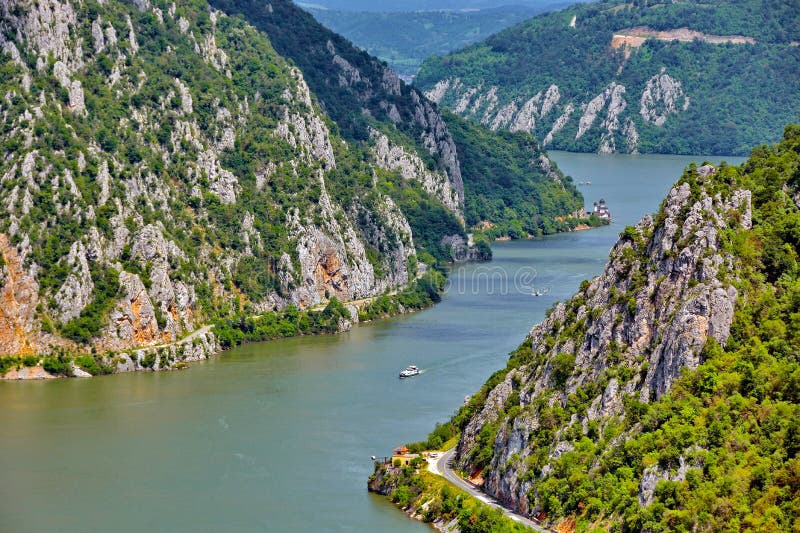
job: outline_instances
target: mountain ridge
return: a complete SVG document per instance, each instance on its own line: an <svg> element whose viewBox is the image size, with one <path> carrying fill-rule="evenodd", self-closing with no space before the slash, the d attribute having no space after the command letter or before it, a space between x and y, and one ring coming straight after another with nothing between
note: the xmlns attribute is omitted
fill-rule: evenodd
<svg viewBox="0 0 800 533"><path fill-rule="evenodd" d="M599 153L623 152L746 155L752 146L779 140L783 126L796 118L793 111L800 107L800 50L796 45L800 31L792 3L776 5L762 0L670 3L627 3L613 0L571 7L559 12L540 15L445 57L428 59L414 82L434 101L464 116L493 128L532 132L546 148Z"/></svg>

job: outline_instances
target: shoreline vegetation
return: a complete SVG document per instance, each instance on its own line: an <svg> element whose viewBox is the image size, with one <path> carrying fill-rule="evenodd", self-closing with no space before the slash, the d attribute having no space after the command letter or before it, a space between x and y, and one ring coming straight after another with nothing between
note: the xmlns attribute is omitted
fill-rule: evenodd
<svg viewBox="0 0 800 533"><path fill-rule="evenodd" d="M293 305L259 314L252 314L244 311L201 327L172 342L160 345L135 347L117 352L109 351L101 353L93 347L83 351L55 347L51 353L0 356L0 381L19 381L74 377L89 377L136 371L178 370L187 368L188 363L206 359L211 356L250 342L262 342L300 336L337 334L350 330L353 325L397 316L429 308L440 301L447 276L439 261L430 256L433 263L424 274L420 274L406 287L396 291L345 303L333 297L321 308L300 309ZM481 257L491 259L491 249L489 243L538 238L539 236L523 231L498 234L496 226L475 229L475 243ZM556 233L591 229L608 223L595 217L568 218L559 221L563 226Z"/></svg>
<svg viewBox="0 0 800 533"><path fill-rule="evenodd" d="M479 533L483 532L506 533L528 531L532 530L505 515L502 511L483 502L428 469L425 455L434 452L442 453L455 447L461 435L453 422L437 424L426 440L405 445L410 454L420 454L404 466L398 462L386 463L376 460L374 472L368 479L368 490L386 497L411 518L428 524L443 533L458 531L462 533Z"/></svg>
<svg viewBox="0 0 800 533"><path fill-rule="evenodd" d="M479 533L484 532L503 533L532 531L529 528L504 515L502 511L485 504L443 478L424 469L426 461L421 457L404 466L376 463L375 471L369 480L368 487L370 491L385 496L411 518L429 524L437 530L443 532L459 531L463 533Z"/></svg>
<svg viewBox="0 0 800 533"><path fill-rule="evenodd" d="M427 308L440 301L446 278L444 273L437 268L431 268L404 289L394 294L385 294L353 302L342 302L335 298L331 298L323 310L300 310L292 305L280 311L274 311L251 317L239 316L218 321L213 329L221 346L225 350L248 342L259 342L299 336L341 333L350 329L353 324L370 322L374 320L396 316Z"/></svg>
<svg viewBox="0 0 800 533"><path fill-rule="evenodd" d="M87 377L134 371L148 371L182 369L190 362L200 360L249 342L259 342L299 336L335 334L347 331L355 324L364 323L425 309L440 301L446 278L444 271L438 265L430 268L405 288L394 294L384 294L354 302L342 302L333 297L322 310L307 309L301 310L291 304L284 309L250 316L241 313L199 328L185 337L169 344L100 354L95 351L88 353L58 349L47 355L0 356L0 381L11 381L68 377ZM187 342L194 348L201 348L199 353L194 350L179 350ZM205 342L198 343L193 337L201 333Z"/></svg>

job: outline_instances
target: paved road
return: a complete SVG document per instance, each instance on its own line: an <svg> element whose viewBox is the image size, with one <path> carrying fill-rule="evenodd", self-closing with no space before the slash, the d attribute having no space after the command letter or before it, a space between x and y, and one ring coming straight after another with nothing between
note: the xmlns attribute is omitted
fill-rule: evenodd
<svg viewBox="0 0 800 533"><path fill-rule="evenodd" d="M502 510L504 514L513 520L523 524L539 532L546 533L550 533L552 530L545 528L535 521L529 518L517 514L502 505L501 503L487 495L471 483L458 476L452 469L452 463L455 453L455 449L442 454L436 462L431 464L429 470L442 476L450 482L479 500L488 505Z"/></svg>

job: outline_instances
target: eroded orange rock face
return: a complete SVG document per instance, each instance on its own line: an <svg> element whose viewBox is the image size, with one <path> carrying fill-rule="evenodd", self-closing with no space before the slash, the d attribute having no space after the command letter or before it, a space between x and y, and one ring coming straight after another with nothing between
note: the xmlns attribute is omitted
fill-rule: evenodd
<svg viewBox="0 0 800 533"><path fill-rule="evenodd" d="M3 259L0 265L3 269L2 286L0 290L0 356L7 355L28 355L36 353L37 341L39 329L35 319L35 312L38 301L38 283L22 267L22 260L14 247L10 245L7 235L0 233L0 249Z"/></svg>
<svg viewBox="0 0 800 533"><path fill-rule="evenodd" d="M160 334L154 306L145 287L137 275L124 272L120 275L120 284L125 295L110 314L110 326L102 338L98 340L97 346L103 349L120 350L138 346L147 346L155 344L164 340Z"/></svg>
<svg viewBox="0 0 800 533"><path fill-rule="evenodd" d="M349 299L349 290L346 279L342 272L341 262L335 250L331 249L323 253L316 267L315 280L321 297L326 290L333 296L340 298Z"/></svg>
<svg viewBox="0 0 800 533"><path fill-rule="evenodd" d="M131 307L133 318L132 324L133 328L133 336L137 345L148 345L158 340L158 329L157 322L153 319L152 310L152 304L145 291L141 291L131 303ZM145 313L141 313L145 298L151 312Z"/></svg>

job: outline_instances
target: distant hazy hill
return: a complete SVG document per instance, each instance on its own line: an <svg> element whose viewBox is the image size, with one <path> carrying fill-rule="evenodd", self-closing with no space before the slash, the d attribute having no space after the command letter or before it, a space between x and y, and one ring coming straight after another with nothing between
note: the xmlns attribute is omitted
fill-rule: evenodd
<svg viewBox="0 0 800 533"><path fill-rule="evenodd" d="M670 2L639 1L630 3L614 0L575 6L560 12L541 15L447 56L431 58L423 64L416 82L434 101L493 128L533 132L547 147L579 151L746 154L753 145L779 140L783 125L796 119L800 110L800 13L799 1L729 0Z"/></svg>
<svg viewBox="0 0 800 533"><path fill-rule="evenodd" d="M415 75L422 61L432 55L442 55L487 37L492 34L533 16L543 10L525 6L510 6L504 8L464 11L375 12L368 11L354 12L314 8L308 9L318 21L351 40L358 46L385 61L401 75Z"/></svg>
<svg viewBox="0 0 800 533"><path fill-rule="evenodd" d="M395 2L376 2L372 0L308 0L308 1L295 2L302 7L312 7L343 11L401 12L417 11L479 9L495 8L512 5L517 6L535 7L539 8L553 3L552 0L403 0Z"/></svg>

